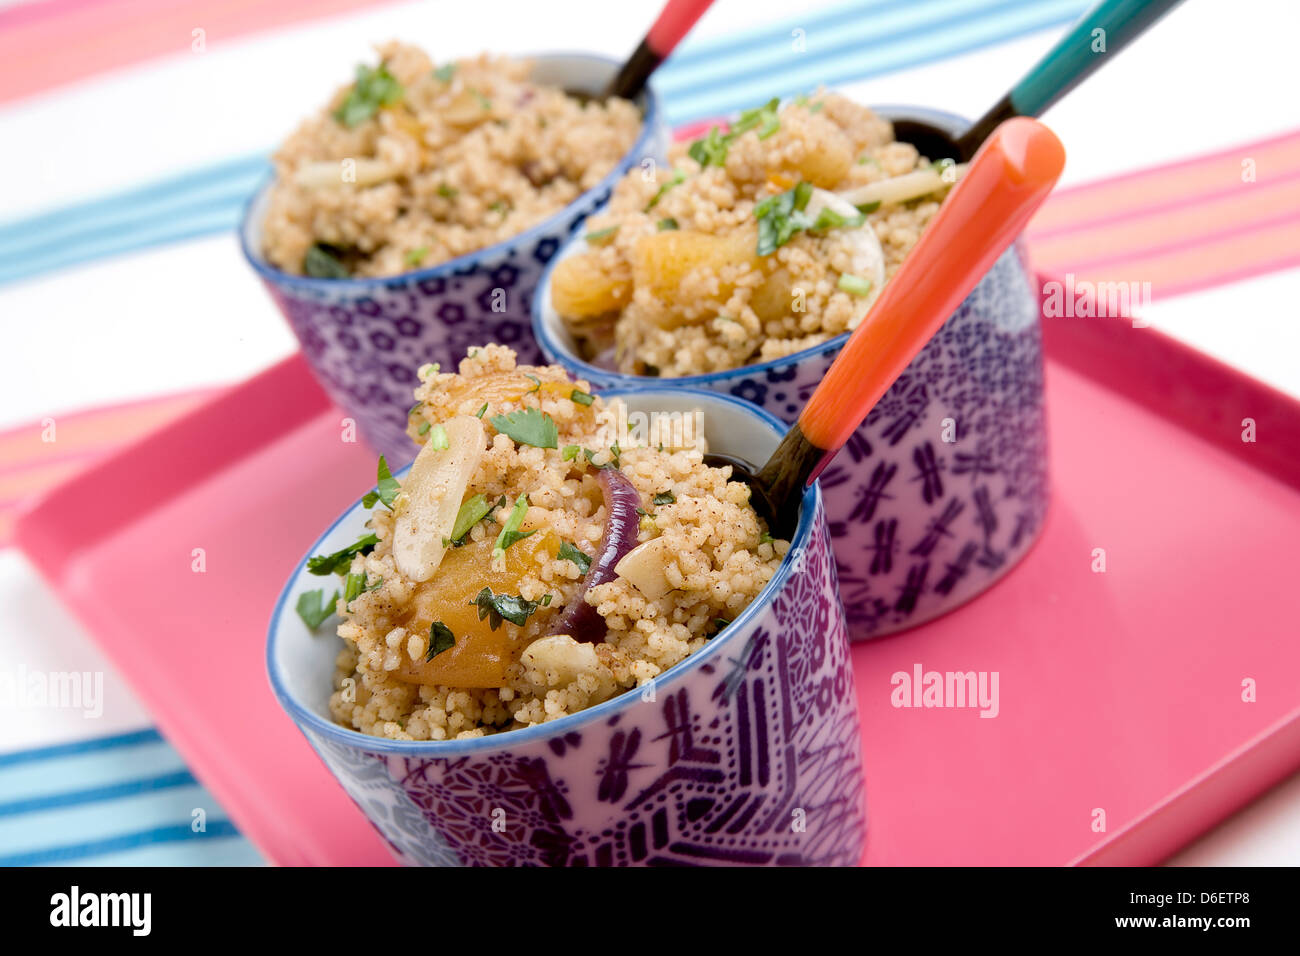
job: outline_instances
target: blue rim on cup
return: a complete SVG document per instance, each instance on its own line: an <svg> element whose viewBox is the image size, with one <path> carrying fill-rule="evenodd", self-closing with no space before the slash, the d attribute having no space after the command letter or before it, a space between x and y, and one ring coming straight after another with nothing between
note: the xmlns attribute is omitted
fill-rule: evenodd
<svg viewBox="0 0 1300 956"><path fill-rule="evenodd" d="M663 161L669 137L661 103L651 87L637 101L643 112L642 129L631 149L599 183L558 212L510 239L440 264L390 277L327 280L288 274L268 264L261 254L261 232L273 176L246 203L239 231L242 253L288 320L313 371L333 401L355 420L364 438L395 465L412 459L417 449L406 434L406 415L419 366L435 362L452 369L469 347L490 341L514 347L521 362L537 362L541 356L532 337L529 311L532 295L547 263L592 211L606 202L616 181L645 158ZM560 53L532 57L536 80L570 89L599 91L618 68L617 60L592 54Z"/></svg>
<svg viewBox="0 0 1300 956"><path fill-rule="evenodd" d="M1036 284L1019 243L1004 254L877 405L820 479L852 640L878 637L921 624L960 606L993 585L1024 557L1041 532L1049 500L1040 313ZM546 358L600 389L656 387L702 388L742 398L792 424L847 339L848 333L788 356L740 368L668 379L631 375L596 366L578 357L572 340L550 302L550 281L556 263L587 248L584 237L576 236L551 261L533 299L533 332ZM910 115L958 132L967 122L955 114L909 107L876 107L880 116Z"/></svg>
<svg viewBox="0 0 1300 956"><path fill-rule="evenodd" d="M277 601L268 632L267 667L273 692L312 746L403 862L428 865L855 864L866 840L859 723L846 628L819 488L807 491L789 554L757 598L709 644L657 677L652 684L542 725L467 740L412 742L378 739L336 724L327 713L338 639L312 635L293 612L290 598L311 584L305 558L356 536L367 515L358 502L336 520L298 564ZM702 407L712 447L754 457L774 448L785 428L775 418L738 399L716 393L646 388L614 393L635 410L688 411ZM624 758L612 779L613 755Z"/></svg>

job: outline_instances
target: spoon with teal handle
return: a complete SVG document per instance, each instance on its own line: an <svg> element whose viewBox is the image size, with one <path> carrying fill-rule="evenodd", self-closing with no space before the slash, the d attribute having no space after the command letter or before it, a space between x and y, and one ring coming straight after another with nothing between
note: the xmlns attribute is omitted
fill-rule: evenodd
<svg viewBox="0 0 1300 956"><path fill-rule="evenodd" d="M1181 0L1101 0L1085 14L1005 96L969 128L955 137L949 132L925 120L903 116L892 116L896 139L913 144L923 156L935 160L947 158L962 162L970 160L989 134L1004 120L1017 116L1037 117L1140 35Z"/></svg>

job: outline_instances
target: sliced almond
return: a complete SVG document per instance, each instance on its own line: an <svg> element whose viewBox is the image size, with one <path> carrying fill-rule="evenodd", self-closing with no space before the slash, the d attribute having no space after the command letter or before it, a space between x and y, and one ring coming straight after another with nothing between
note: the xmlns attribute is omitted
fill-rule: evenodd
<svg viewBox="0 0 1300 956"><path fill-rule="evenodd" d="M428 443L422 448L404 482L395 509L393 556L397 567L406 578L418 582L428 581L436 571L446 550L444 541L449 538L468 485L482 458L486 441L484 426L478 418L466 415L453 418L443 424L448 440L448 448L439 449Z"/></svg>
<svg viewBox="0 0 1300 956"><path fill-rule="evenodd" d="M395 178L397 170L385 160L359 158L354 160L351 168L344 167L345 160L312 162L303 164L294 173L294 183L306 188L317 188L348 185L367 186Z"/></svg>
<svg viewBox="0 0 1300 956"><path fill-rule="evenodd" d="M556 634L537 639L526 648L521 656L521 662L526 669L540 671L552 686L565 687L581 676L588 675L595 679L597 686L589 703L596 703L612 696L617 688L612 671L601 661L595 644L579 642L567 634Z"/></svg>
<svg viewBox="0 0 1300 956"><path fill-rule="evenodd" d="M967 167L961 163L942 171L932 168L918 170L898 176L866 184L837 194L840 198L855 206L879 202L883 205L899 204L923 197L947 189L963 176Z"/></svg>
<svg viewBox="0 0 1300 956"><path fill-rule="evenodd" d="M671 542L663 536L642 543L626 554L615 566L615 573L628 581L649 600L657 600L674 589L665 571L668 562L675 559Z"/></svg>

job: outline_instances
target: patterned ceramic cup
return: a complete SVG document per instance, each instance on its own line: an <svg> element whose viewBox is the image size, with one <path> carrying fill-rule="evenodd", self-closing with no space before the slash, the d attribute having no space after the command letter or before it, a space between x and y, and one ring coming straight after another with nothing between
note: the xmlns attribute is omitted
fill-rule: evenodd
<svg viewBox="0 0 1300 956"><path fill-rule="evenodd" d="M1025 555L1041 528L1048 501L1041 334L1037 287L1018 244L1006 252L884 396L821 479L852 640L880 636L927 621L971 599L994 583ZM549 301L551 263L534 300L534 332L545 356L600 389L660 385L709 389L745 399L792 424L847 339L847 334L788 357L733 370L668 380L623 374L592 366L577 356L573 340ZM965 122L950 114L909 108L905 111L960 130ZM584 251L586 241L579 235L554 260Z"/></svg>
<svg viewBox="0 0 1300 956"><path fill-rule="evenodd" d="M593 210L608 200L614 182L645 158L663 160L669 137L659 100L651 89L637 100L644 113L642 130L631 150L598 185L541 223L508 240L439 265L388 278L328 280L287 274L269 265L261 254L261 234L271 183L264 185L247 205L240 231L243 253L291 325L315 374L331 398L357 421L362 435L395 466L412 459L417 449L404 432L418 367L434 361L452 369L470 346L491 342L512 346L525 364L541 358L531 334L529 304L547 262ZM568 54L536 57L535 78L541 82L579 90L600 91L619 66L616 61L593 55Z"/></svg>
<svg viewBox="0 0 1300 956"><path fill-rule="evenodd" d="M807 491L790 553L760 596L709 644L643 688L546 724L480 739L427 743L384 741L333 724L327 711L339 640L312 634L293 611L298 594L320 586L300 563L279 599L269 631L268 668L275 695L331 771L404 863L434 865L856 864L864 847L865 825L858 717L847 634L819 489ZM624 393L630 412L689 412L700 409L711 450L762 459L774 448L783 429L775 419L736 399L707 392L653 389ZM308 554L334 550L355 540L368 515L358 503L335 523Z"/></svg>

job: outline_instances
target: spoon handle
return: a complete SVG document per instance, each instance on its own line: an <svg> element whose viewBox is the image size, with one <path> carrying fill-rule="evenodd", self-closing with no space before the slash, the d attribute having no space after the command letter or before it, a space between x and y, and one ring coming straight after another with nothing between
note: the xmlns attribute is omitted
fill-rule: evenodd
<svg viewBox="0 0 1300 956"><path fill-rule="evenodd" d="M957 142L963 156L971 155L987 135L1001 122L1013 116L1037 117L1145 31L1157 20L1183 0L1102 0L1081 17L1044 57L1037 62L998 103L961 135Z"/></svg>
<svg viewBox="0 0 1300 956"><path fill-rule="evenodd" d="M1042 124L1027 118L1013 118L994 131L868 313L846 343L785 439L759 476L774 501L785 501L815 478L866 417L868 413L1023 228L1055 184L1064 166L1065 152L1057 137Z"/></svg>
<svg viewBox="0 0 1300 956"><path fill-rule="evenodd" d="M650 76L669 55L711 5L714 0L668 0L652 27L607 87L604 95L632 99L644 88Z"/></svg>

